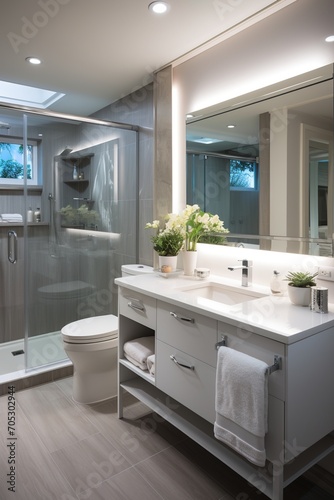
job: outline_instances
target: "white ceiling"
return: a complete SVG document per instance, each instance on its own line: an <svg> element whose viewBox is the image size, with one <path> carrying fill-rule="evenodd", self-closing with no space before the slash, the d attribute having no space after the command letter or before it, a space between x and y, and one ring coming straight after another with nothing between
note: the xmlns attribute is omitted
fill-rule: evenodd
<svg viewBox="0 0 334 500"><path fill-rule="evenodd" d="M149 0L8 0L1 3L0 30L0 80L33 86L67 94L50 108L56 111L87 116L152 81L154 71L172 62L236 25L274 4L281 6L290 0L253 0L249 1L215 0L168 0L171 8L165 17L158 17L148 10ZM43 64L39 66L29 65L24 59L29 56L42 58Z"/></svg>

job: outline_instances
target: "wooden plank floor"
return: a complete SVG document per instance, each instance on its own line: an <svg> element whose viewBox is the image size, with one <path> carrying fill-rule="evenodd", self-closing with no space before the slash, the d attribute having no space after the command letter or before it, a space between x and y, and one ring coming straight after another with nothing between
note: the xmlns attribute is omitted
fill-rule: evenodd
<svg viewBox="0 0 334 500"><path fill-rule="evenodd" d="M262 494L177 430L129 395L126 399L125 419L117 419L117 408L116 399L93 405L78 405L71 399L72 377L19 391L15 395L15 416L14 437L8 435L8 395L0 396L0 500L9 500L198 500L268 500ZM303 476L285 490L284 500L329 500L334 496L320 488ZM11 459L15 460L15 469L11 469ZM16 491L10 491L11 483Z"/></svg>

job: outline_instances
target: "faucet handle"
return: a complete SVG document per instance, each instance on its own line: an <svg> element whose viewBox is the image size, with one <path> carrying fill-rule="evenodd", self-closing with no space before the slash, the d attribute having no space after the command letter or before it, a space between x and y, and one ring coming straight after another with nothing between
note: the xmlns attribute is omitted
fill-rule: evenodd
<svg viewBox="0 0 334 500"><path fill-rule="evenodd" d="M241 260L237 260L242 263L242 266L248 267L246 268L252 267L253 263L251 260L245 259L239 259Z"/></svg>

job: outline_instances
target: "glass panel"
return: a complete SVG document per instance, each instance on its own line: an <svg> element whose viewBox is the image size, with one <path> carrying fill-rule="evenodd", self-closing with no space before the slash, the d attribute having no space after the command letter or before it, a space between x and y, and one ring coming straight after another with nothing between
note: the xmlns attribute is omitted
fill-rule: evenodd
<svg viewBox="0 0 334 500"><path fill-rule="evenodd" d="M19 264L8 269L17 271L15 276L8 275L6 279L6 302L11 301L11 315L2 324L6 330L1 335L1 339L12 340L12 328L25 351L27 370L32 369L67 359L62 346L61 328L68 323L82 318L107 314L117 314L117 289L114 284L114 278L121 275L121 265L130 255L132 260L136 258L137 164L137 137L136 132L77 121L27 114L27 133L23 133L22 116L6 113L6 121L12 120L11 132L15 130L15 135L38 141L38 177L40 186L34 187L25 182L19 189L1 190L2 211L22 213L22 222L16 231L19 239ZM7 257L4 253L7 248L7 228L1 228L3 263L7 262ZM33 222L27 222L29 209L33 212ZM35 217L38 208L41 215L40 223ZM30 158L25 154L25 168ZM23 281L25 294L25 308L23 297ZM27 341L23 347L24 335Z"/></svg>
<svg viewBox="0 0 334 500"><path fill-rule="evenodd" d="M0 284L1 288L0 301L0 346L3 354L0 369L0 378L18 370L24 370L24 293L23 280L24 225L24 195L24 182L21 178L20 190L6 182L0 186L0 265ZM23 145L23 120L22 113L0 113L0 132L7 135L2 136L1 142L10 142L13 136ZM9 119L14 123L16 127L9 125ZM10 158L3 156L4 161ZM24 169L22 167L21 175Z"/></svg>
<svg viewBox="0 0 334 500"><path fill-rule="evenodd" d="M122 263L137 261L137 235L138 149L136 132L104 125L50 117L44 114L31 114L0 107L0 122L6 125L3 143L10 143L14 137L23 148L24 179L17 185L0 182L0 214L20 215L20 221L0 221L0 249L1 263L0 284L3 291L0 296L0 344L8 353L8 360L0 366L0 375L11 377L19 370L32 369L67 359L62 346L61 329L65 324L82 318L106 314L117 314L117 289L114 284L114 278L120 276ZM37 184L31 185L27 178L30 144L37 148L36 175ZM15 252L16 264L9 263L8 248ZM40 209L40 222L36 221L36 209ZM8 233L12 234L9 246Z"/></svg>

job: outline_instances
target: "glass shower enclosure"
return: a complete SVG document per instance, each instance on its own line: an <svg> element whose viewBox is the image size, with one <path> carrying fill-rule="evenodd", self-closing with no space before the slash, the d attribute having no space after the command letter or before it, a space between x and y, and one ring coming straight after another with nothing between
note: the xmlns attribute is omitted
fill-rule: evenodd
<svg viewBox="0 0 334 500"><path fill-rule="evenodd" d="M22 217L14 222L0 220L0 242L1 246L0 277L2 292L0 299L0 365L10 372L23 368L27 371L60 363L67 359L62 346L61 328L70 322L86 317L117 313L117 290L114 285L114 278L121 275L121 264L137 261L138 173L138 141L136 127L130 125L31 110L0 106L0 122L9 125L4 134L0 131L0 143L5 144L15 137L22 146L23 175L16 178L0 177L0 215ZM7 354L7 360L2 363L2 352Z"/></svg>

